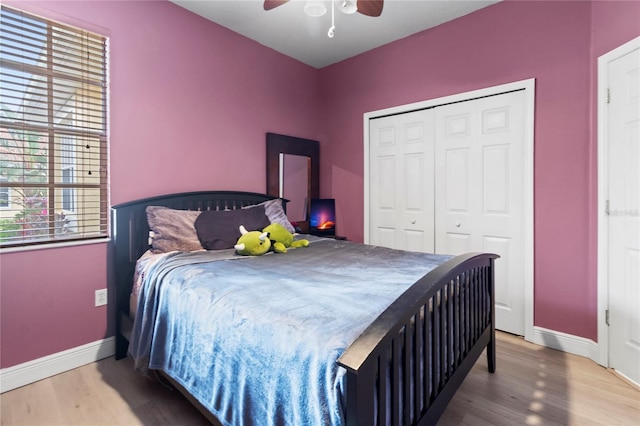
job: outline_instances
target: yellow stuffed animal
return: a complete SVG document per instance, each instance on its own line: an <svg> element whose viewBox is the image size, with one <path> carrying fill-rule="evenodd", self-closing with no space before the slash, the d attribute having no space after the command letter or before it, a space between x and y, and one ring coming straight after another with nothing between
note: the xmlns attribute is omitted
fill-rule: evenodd
<svg viewBox="0 0 640 426"><path fill-rule="evenodd" d="M258 256L267 253L271 247L271 242L267 232L254 231L248 232L242 224L239 228L241 235L234 247L239 255L254 256Z"/></svg>
<svg viewBox="0 0 640 426"><path fill-rule="evenodd" d="M272 248L276 253L286 253L288 248L306 247L309 245L309 241L305 239L302 239L294 241L294 235L289 232L285 227L278 223L273 223L263 229L263 232L268 233Z"/></svg>

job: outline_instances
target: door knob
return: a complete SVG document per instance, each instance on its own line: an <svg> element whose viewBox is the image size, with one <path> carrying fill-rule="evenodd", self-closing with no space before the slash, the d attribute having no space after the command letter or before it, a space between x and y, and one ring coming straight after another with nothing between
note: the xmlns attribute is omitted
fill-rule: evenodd
<svg viewBox="0 0 640 426"><path fill-rule="evenodd" d="M414 218L412 221L411 219L411 224L415 224L416 222L416 221Z"/></svg>
<svg viewBox="0 0 640 426"><path fill-rule="evenodd" d="M455 226L459 228L461 225L461 223L460 222L456 222Z"/></svg>

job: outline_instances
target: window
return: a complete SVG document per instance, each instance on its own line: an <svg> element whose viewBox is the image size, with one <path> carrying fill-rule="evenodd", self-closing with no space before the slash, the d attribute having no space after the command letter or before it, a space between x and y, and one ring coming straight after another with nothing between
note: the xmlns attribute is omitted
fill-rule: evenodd
<svg viewBox="0 0 640 426"><path fill-rule="evenodd" d="M72 184L76 181L75 174L75 167L76 161L74 149L75 143L72 135L63 135L61 141L62 162L61 166L62 178L62 183ZM62 190L62 209L68 211L75 211L75 201L76 195L75 188L71 187L64 187Z"/></svg>
<svg viewBox="0 0 640 426"><path fill-rule="evenodd" d="M10 197L9 188L7 187L0 187L0 209L3 208L8 208L10 205ZM6 178L0 176L0 181L6 181Z"/></svg>
<svg viewBox="0 0 640 426"><path fill-rule="evenodd" d="M0 208L0 246L6 247L105 237L107 233L108 210L107 183L107 123L106 38L80 29L54 22L10 8L2 6L0 24Z"/></svg>

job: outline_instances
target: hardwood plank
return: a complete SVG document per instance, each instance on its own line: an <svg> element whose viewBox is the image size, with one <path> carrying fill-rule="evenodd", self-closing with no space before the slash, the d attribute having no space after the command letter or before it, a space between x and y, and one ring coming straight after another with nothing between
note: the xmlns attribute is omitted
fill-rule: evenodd
<svg viewBox="0 0 640 426"><path fill-rule="evenodd" d="M525 342L522 338L503 333L497 333L497 369L494 375L487 371L486 357L482 356L460 388L440 420L439 425L483 426L496 425L640 425L640 391L606 369L587 359ZM108 358L0 395L0 425L155 425L174 424L207 425L206 419L177 392L151 379L145 378L134 372L131 360Z"/></svg>

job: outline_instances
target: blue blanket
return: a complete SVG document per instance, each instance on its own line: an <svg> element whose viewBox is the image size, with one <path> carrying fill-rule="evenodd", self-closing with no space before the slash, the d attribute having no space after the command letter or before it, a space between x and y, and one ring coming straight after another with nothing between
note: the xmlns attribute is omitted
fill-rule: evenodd
<svg viewBox="0 0 640 426"><path fill-rule="evenodd" d="M412 284L429 271L450 258L446 256L407 252L329 239L315 239L309 247L290 250L285 254L270 254L258 257L240 257L228 251L172 254L157 262L146 272L140 295L129 352L139 370L160 369L176 380L225 425L344 425L345 387L345 370L335 362L345 350L383 310Z"/></svg>

